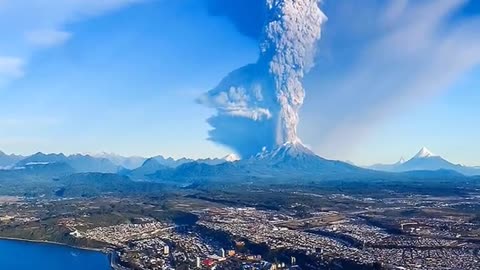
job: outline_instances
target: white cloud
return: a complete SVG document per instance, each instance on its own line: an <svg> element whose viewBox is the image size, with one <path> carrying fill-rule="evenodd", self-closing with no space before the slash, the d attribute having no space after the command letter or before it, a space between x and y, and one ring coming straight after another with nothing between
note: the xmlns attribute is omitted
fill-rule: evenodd
<svg viewBox="0 0 480 270"><path fill-rule="evenodd" d="M69 39L73 35L69 31L61 30L66 28L68 24L73 23L110 12L128 5L147 0L32 0L28 1L24 0L0 0L0 35L2 38L0 45L0 55L15 55L15 58L7 57L0 58L0 83L4 84L10 80L24 75L23 67L28 63L29 58L40 50L60 45Z"/></svg>
<svg viewBox="0 0 480 270"><path fill-rule="evenodd" d="M24 62L22 59L13 57L4 57L0 56L0 87L10 80L11 79L22 77L24 72L23 70Z"/></svg>
<svg viewBox="0 0 480 270"><path fill-rule="evenodd" d="M25 37L29 43L35 46L44 47L50 47L62 44L66 41L71 37L71 33L64 31L48 29L43 29L41 30L37 30L31 31L26 33Z"/></svg>

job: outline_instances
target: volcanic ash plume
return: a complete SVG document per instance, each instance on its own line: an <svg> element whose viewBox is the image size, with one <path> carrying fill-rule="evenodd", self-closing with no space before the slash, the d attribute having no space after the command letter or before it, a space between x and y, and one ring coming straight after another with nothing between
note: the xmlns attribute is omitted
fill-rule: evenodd
<svg viewBox="0 0 480 270"><path fill-rule="evenodd" d="M217 114L208 120L214 129L210 132L210 140L229 146L244 158L249 157L265 149L272 149L286 143L300 143L297 133L297 125L299 121L298 113L306 95L301 82L305 73L312 67L316 44L320 37L322 23L326 21L326 17L318 7L318 0L266 0L268 11L263 37L260 43L260 55L257 63L248 65L231 72L217 87L211 90L199 99L200 103L205 104L217 110Z"/></svg>

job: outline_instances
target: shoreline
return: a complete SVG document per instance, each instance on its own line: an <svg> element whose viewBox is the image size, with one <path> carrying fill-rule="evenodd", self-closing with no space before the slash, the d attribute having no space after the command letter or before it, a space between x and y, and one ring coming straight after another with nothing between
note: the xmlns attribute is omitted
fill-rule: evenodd
<svg viewBox="0 0 480 270"><path fill-rule="evenodd" d="M104 248L104 249L84 247L75 246L64 243L57 242L45 240L36 240L20 238L0 236L0 240L21 242L37 244L43 244L54 245L87 251L94 252L98 252L104 254L107 258L109 263L110 269L115 270L119 269L120 270L128 269L126 268L120 267L115 261L115 249L111 248Z"/></svg>
<svg viewBox="0 0 480 270"><path fill-rule="evenodd" d="M33 243L42 244L48 244L55 245L77 249L83 250L86 251L91 251L98 252L109 255L113 250L102 249L96 248L82 247L70 245L65 243L57 242L45 240L37 240L21 238L9 237L0 236L0 240L18 241L23 242Z"/></svg>

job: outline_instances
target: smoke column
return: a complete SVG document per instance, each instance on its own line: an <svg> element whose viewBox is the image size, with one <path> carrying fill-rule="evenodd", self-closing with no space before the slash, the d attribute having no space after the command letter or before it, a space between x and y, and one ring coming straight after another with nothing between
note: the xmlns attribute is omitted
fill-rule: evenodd
<svg viewBox="0 0 480 270"><path fill-rule="evenodd" d="M263 34L259 45L260 53L257 63L247 65L232 72L223 79L218 86L199 98L199 102L217 110L217 114L207 120L213 128L209 134L212 141L225 145L231 148L244 158L254 155L265 149L272 149L287 143L301 143L297 133L297 127L299 120L299 110L304 101L305 93L302 82L305 73L312 67L316 44L321 34L321 25L326 21L326 17L319 8L317 0L266 0L267 10L266 22L263 28Z"/></svg>

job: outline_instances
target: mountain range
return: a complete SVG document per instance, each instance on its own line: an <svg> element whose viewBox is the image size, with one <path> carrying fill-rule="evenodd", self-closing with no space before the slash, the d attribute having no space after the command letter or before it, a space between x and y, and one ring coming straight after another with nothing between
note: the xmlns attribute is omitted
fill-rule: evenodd
<svg viewBox="0 0 480 270"><path fill-rule="evenodd" d="M104 152L100 153L88 154L89 155L96 158L102 158L110 160L113 163L118 166L128 169L134 169L140 167L147 158L139 156L127 156L129 157L119 155L114 153L109 153Z"/></svg>
<svg viewBox="0 0 480 270"><path fill-rule="evenodd" d="M149 158L142 157L138 156L126 157L115 154L103 153L98 154L93 154L92 156L101 158L105 158L109 160L115 164L129 170L138 169L143 166L145 162L147 162L146 166L152 166L151 161L154 160L158 162L161 165L172 168L178 167L180 165L191 162L196 162L203 163L211 165L217 165L226 162L231 162L235 161L239 159L235 154L230 154L222 158L216 158L194 159L186 158L174 159L170 157L165 157L161 155L156 156Z"/></svg>
<svg viewBox="0 0 480 270"><path fill-rule="evenodd" d="M264 151L250 158L231 162L224 162L220 164L209 164L196 161L182 164L176 167L165 168L161 168L153 174L151 169L148 173L143 175L144 179L163 181L177 181L175 182L188 181L192 182L203 180L232 182L230 181L252 181L271 180L279 182L284 181L319 180L331 177L351 178L381 173L366 169L357 167L344 162L324 159L316 155L310 150L301 144L288 143L269 151ZM139 175L129 174L133 178ZM141 166L145 168L148 166Z"/></svg>
<svg viewBox="0 0 480 270"><path fill-rule="evenodd" d="M51 164L64 164L71 167L73 172L78 173L87 172L117 173L120 169L120 167L116 165L109 160L104 158L99 158L93 157L89 155L84 155L78 154L66 156L63 154L46 154L39 152L17 162L13 167L13 168L17 170L25 169L34 169L39 166L43 166Z"/></svg>
<svg viewBox="0 0 480 270"><path fill-rule="evenodd" d="M31 156L25 157L0 153L0 159L3 168L0 172L11 177L14 172L25 174L46 175L51 176L57 175L62 176L81 173L107 173L120 175L139 181L192 182L199 180L248 181L267 179L291 181L333 179L392 179L398 177L434 178L445 177L456 177L480 175L480 168L457 165L431 153L428 149L423 148L413 157L406 161L402 160L394 164L383 165L379 164L363 168L344 162L325 159L313 153L310 149L299 143L287 143L279 147L268 151L263 151L252 157L240 160L235 155L230 155L223 158L203 159L190 159L186 158L176 159L157 156L149 158L133 157L129 158L113 154L87 155L77 154L73 155L37 153Z"/></svg>
<svg viewBox="0 0 480 270"><path fill-rule="evenodd" d="M467 178L464 174L449 167L438 166L424 167L417 164L419 159L430 159L432 155L424 151L413 159L402 163L403 169L384 171L358 167L345 162L325 159L315 154L300 143L287 143L277 148L269 151L264 151L250 158L213 165L199 162L188 162L175 167L168 167L152 160L145 163L142 167L127 174L130 178L166 182L192 182L204 180L229 182L236 181L246 182L263 181L278 183L288 183L306 181L337 180L345 181L370 180L449 180ZM476 175L473 171L470 175Z"/></svg>
<svg viewBox="0 0 480 270"><path fill-rule="evenodd" d="M397 163L391 164L375 164L366 168L382 171L395 172L420 171L450 170L469 176L476 175L480 175L480 167L470 167L458 164L455 164L447 160L440 156L434 154L424 146L420 151L409 160L404 160L402 157Z"/></svg>
<svg viewBox="0 0 480 270"><path fill-rule="evenodd" d="M1 151L0 152L0 169L5 168L7 168L11 166L17 162L21 160L26 157L24 157L19 155L11 154L7 154Z"/></svg>
<svg viewBox="0 0 480 270"><path fill-rule="evenodd" d="M106 173L113 173L129 171L133 171L137 174L146 174L153 173L160 169L175 168L183 164L194 162L211 165L216 165L237 160L236 155L229 155L224 158L214 158L200 159L196 160L187 158L176 159L170 158L166 158L160 155L151 158L135 157L124 157L119 155L103 153L94 155L86 154L82 154L66 155L62 153L53 153L47 154L40 152L26 157L12 154L8 155L0 151L0 170L27 170L31 171L37 169L43 170L54 167L59 167L58 164L63 164L63 172L68 167L74 173L85 173L89 172Z"/></svg>

